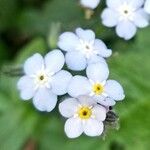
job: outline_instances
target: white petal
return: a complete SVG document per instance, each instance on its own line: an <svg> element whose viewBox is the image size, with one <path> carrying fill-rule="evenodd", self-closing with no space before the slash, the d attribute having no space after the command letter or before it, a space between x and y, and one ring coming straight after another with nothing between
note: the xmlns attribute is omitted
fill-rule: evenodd
<svg viewBox="0 0 150 150"><path fill-rule="evenodd" d="M81 95L87 95L89 94L91 90L91 86L88 79L86 77L80 76L74 76L71 80L71 81L68 87L68 94L73 97L77 97Z"/></svg>
<svg viewBox="0 0 150 150"><path fill-rule="evenodd" d="M32 98L34 96L35 92L35 86L33 80L34 79L32 79L27 76L24 76L20 78L17 84L17 86L21 93L21 95L20 95L23 100L28 100Z"/></svg>
<svg viewBox="0 0 150 150"><path fill-rule="evenodd" d="M107 97L103 99L99 99L97 102L102 105L105 106L113 106L117 103L114 101L114 99Z"/></svg>
<svg viewBox="0 0 150 150"><path fill-rule="evenodd" d="M144 10L148 13L150 13L150 0L146 0L144 7Z"/></svg>
<svg viewBox="0 0 150 150"><path fill-rule="evenodd" d="M78 99L73 98L69 98L65 100L59 104L59 111L61 114L63 116L67 118L73 117L73 116L76 112L77 108L79 104L80 103L76 100Z"/></svg>
<svg viewBox="0 0 150 150"><path fill-rule="evenodd" d="M51 85L52 87L52 92L56 94L57 95L62 95L66 93L67 93L67 89L70 81L72 77L72 76L68 71L62 70L60 71L53 76L52 79Z"/></svg>
<svg viewBox="0 0 150 150"><path fill-rule="evenodd" d="M33 99L33 103L36 108L40 111L45 111L49 112L53 110L55 108L57 101L57 96L54 94L48 89L44 88L40 88L35 95Z"/></svg>
<svg viewBox="0 0 150 150"><path fill-rule="evenodd" d="M76 31L77 36L82 40L87 41L85 42L90 42L95 40L95 33L91 30L84 30L81 28L77 28Z"/></svg>
<svg viewBox="0 0 150 150"><path fill-rule="evenodd" d="M104 81L108 78L109 74L109 70L107 65L103 63L94 63L96 64L91 64L87 67L86 72L88 78L96 82L99 81L100 82Z"/></svg>
<svg viewBox="0 0 150 150"><path fill-rule="evenodd" d="M95 9L98 5L100 2L100 0L81 0L81 5L83 5L83 6L88 8Z"/></svg>
<svg viewBox="0 0 150 150"><path fill-rule="evenodd" d="M90 57L87 61L88 65L95 63L99 63L97 62L103 63L107 65L106 61L103 57L96 55L92 55L92 57Z"/></svg>
<svg viewBox="0 0 150 150"><path fill-rule="evenodd" d="M117 7L118 8L122 3L122 0L106 0L106 3L108 7L114 9L115 11Z"/></svg>
<svg viewBox="0 0 150 150"><path fill-rule="evenodd" d="M103 133L104 127L103 123L98 121L94 119L88 119L84 125L83 128L85 134L89 136L99 136Z"/></svg>
<svg viewBox="0 0 150 150"><path fill-rule="evenodd" d="M135 12L134 19L135 20L133 20L136 26L138 27L143 28L149 25L149 17L147 13L146 12L145 13L143 9L139 9L139 10Z"/></svg>
<svg viewBox="0 0 150 150"><path fill-rule="evenodd" d="M78 38L74 33L70 32L66 32L62 34L61 34L59 38L58 45L59 48L65 51L72 51L76 49L76 47L79 43L79 39Z"/></svg>
<svg viewBox="0 0 150 150"><path fill-rule="evenodd" d="M35 54L26 60L25 64L24 65L24 72L28 75L32 75L37 73L37 71L41 70L44 64L44 60L42 56L41 55L37 53L38 54Z"/></svg>
<svg viewBox="0 0 150 150"><path fill-rule="evenodd" d="M95 106L94 106L92 110L93 110L92 113L95 117L96 120L100 121L104 121L106 118L106 108L102 107L104 106L97 105Z"/></svg>
<svg viewBox="0 0 150 150"><path fill-rule="evenodd" d="M96 39L94 43L94 49L97 50L99 56L100 55L102 57L110 57L112 53L112 50L108 49L107 48L103 41L98 39Z"/></svg>
<svg viewBox="0 0 150 150"><path fill-rule="evenodd" d="M71 118L67 120L65 124L65 131L66 135L70 138L75 138L80 136L83 132L83 130L82 125L80 120L76 118Z"/></svg>
<svg viewBox="0 0 150 150"><path fill-rule="evenodd" d="M108 80L106 83L105 87L105 91L108 95L108 97L113 98L115 100L120 101L118 100L123 100L125 97L124 92L122 87L117 81L113 80Z"/></svg>
<svg viewBox="0 0 150 150"><path fill-rule="evenodd" d="M84 106L92 106L97 104L95 100L91 97L85 95L81 95L83 96L80 96L77 98L80 104Z"/></svg>
<svg viewBox="0 0 150 150"><path fill-rule="evenodd" d="M69 69L77 71L84 70L85 69L87 64L86 59L82 53L75 51L73 52L68 52L65 57L66 59L66 63Z"/></svg>
<svg viewBox="0 0 150 150"><path fill-rule="evenodd" d="M102 95L94 95L93 98L95 101L99 103L99 102L104 100L106 97L107 96L105 96L101 94Z"/></svg>
<svg viewBox="0 0 150 150"><path fill-rule="evenodd" d="M104 10L101 15L102 21L103 24L108 27L113 27L117 25L118 21L118 13L117 15L116 11L112 10L114 9L107 8L105 9ZM110 0L113 1L115 0Z"/></svg>
<svg viewBox="0 0 150 150"><path fill-rule="evenodd" d="M126 0L128 4L129 3L135 10L143 6L144 4L144 0Z"/></svg>
<svg viewBox="0 0 150 150"><path fill-rule="evenodd" d="M134 38L134 34L135 35L137 30L135 25L132 23L128 21L123 21L119 23L116 28L116 32L118 36L125 39L126 40L128 40L132 38L133 36Z"/></svg>
<svg viewBox="0 0 150 150"><path fill-rule="evenodd" d="M45 56L45 61L46 69L50 70L48 71L54 73L55 73L61 70L65 62L64 56L62 52L59 50L54 50L50 52Z"/></svg>

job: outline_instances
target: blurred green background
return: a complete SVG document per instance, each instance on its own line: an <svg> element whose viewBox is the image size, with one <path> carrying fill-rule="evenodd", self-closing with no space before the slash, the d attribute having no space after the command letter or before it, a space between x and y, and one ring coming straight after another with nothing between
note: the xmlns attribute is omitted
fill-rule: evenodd
<svg viewBox="0 0 150 150"><path fill-rule="evenodd" d="M65 120L58 114L57 109L50 113L42 113L37 111L33 106L31 101L25 102L20 100L19 95L16 89L16 84L18 77L11 76L0 74L0 150L84 150L150 150L150 66L150 27L143 29L139 29L135 38L127 42L117 37L113 29L107 28L102 25L99 17L102 10L105 6L105 1L103 0L90 20L86 20L84 14L84 9L81 8L77 0L0 0L0 66L1 70L9 71L13 65L13 67L19 67L26 59L26 58L37 52L44 54L58 46L56 46L58 35L64 31L74 31L75 27L92 28L96 33L97 37L105 41L108 47L113 49L113 53L112 57L108 59L110 70L110 78L112 78L120 81L124 87L126 95L126 99L122 102L118 102L114 109L119 116L120 120L120 130L109 129L105 137L92 138L84 136L71 140L66 137L63 130Z"/></svg>

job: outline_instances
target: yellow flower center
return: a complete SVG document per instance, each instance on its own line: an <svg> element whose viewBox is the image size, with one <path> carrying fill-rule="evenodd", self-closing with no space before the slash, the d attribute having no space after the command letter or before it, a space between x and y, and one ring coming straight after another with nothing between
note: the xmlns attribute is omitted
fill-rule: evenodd
<svg viewBox="0 0 150 150"><path fill-rule="evenodd" d="M92 112L91 108L87 107L81 107L78 111L78 116L82 119L89 119L91 117L92 113Z"/></svg>
<svg viewBox="0 0 150 150"><path fill-rule="evenodd" d="M100 95L104 90L104 86L100 84L94 84L93 87L93 91L96 95Z"/></svg>

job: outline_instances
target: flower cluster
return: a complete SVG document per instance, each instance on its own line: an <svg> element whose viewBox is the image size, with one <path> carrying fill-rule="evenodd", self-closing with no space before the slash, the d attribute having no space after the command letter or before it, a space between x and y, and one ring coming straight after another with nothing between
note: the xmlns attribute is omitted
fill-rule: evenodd
<svg viewBox="0 0 150 150"><path fill-rule="evenodd" d="M105 59L104 58L111 56L112 52L111 50L107 48L103 41L95 38L95 33L91 30L85 30L78 28L75 33L69 32L62 33L59 38L58 47L62 50L53 50L48 53L44 58L39 54L35 54L26 60L24 66L24 76L19 79L18 84L18 88L20 91L20 95L23 100L28 100L33 99L33 103L36 108L40 111L44 111L51 112L55 107L57 102L58 96L63 95L68 93L69 96L63 101L59 104L59 111L64 117L68 118L65 124L65 131L66 135L70 138L75 138L79 136L83 133L89 136L98 136L102 134L104 130L104 123L109 106L112 106L116 104L116 101L120 101L124 99L125 95L122 87L117 81L108 79L109 75L109 69ZM77 71L85 70L87 74L71 76L70 70ZM62 69L66 61L68 67L68 71Z"/></svg>
<svg viewBox="0 0 150 150"><path fill-rule="evenodd" d="M129 40L134 37L137 31L137 28L144 28L148 26L150 17L149 15L150 13L150 0L106 0L106 3L107 7L103 10L101 15L102 23L104 26L109 27L115 27L116 33L119 37L125 39L125 40ZM100 0L81 0L81 5L82 5L87 8L94 9L97 7L100 2Z"/></svg>

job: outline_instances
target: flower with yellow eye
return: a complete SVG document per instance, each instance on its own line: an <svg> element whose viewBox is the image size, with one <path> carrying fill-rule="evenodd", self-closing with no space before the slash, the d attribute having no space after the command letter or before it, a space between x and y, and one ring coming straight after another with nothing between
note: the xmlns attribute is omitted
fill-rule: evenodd
<svg viewBox="0 0 150 150"><path fill-rule="evenodd" d="M106 106L110 106L115 105L115 101L119 101L124 99L125 95L122 87L117 81L113 80L107 80L109 73L108 67L106 64L102 63L94 63L96 64L91 64L87 67L86 71L87 77L77 75L72 78L68 87L68 91L69 95L73 97L77 97L81 95L86 95L90 96L97 102L101 104Z"/></svg>
<svg viewBox="0 0 150 150"><path fill-rule="evenodd" d="M137 27L142 28L143 28L149 25L149 18L148 14L144 11L143 7L144 3L144 0L106 0L107 8L105 8L101 15L102 21L103 24L108 27L116 27L116 32L118 36L125 39L126 40L133 38L136 33L137 29Z"/></svg>
<svg viewBox="0 0 150 150"><path fill-rule="evenodd" d="M66 135L70 138L75 138L79 136L83 133L89 136L100 136L103 132L104 128L103 121L105 120L106 116L106 112L107 112L106 108L102 106L97 104L91 97L85 96L81 96L77 98L69 98L65 100L59 104L59 110L63 117L70 118L66 121L65 126L65 131Z"/></svg>
<svg viewBox="0 0 150 150"><path fill-rule="evenodd" d="M20 95L23 100L28 100L32 98L33 98L33 103L38 110L50 112L52 110L53 110L56 105L57 101L57 95L62 95L66 93L68 84L72 76L70 73L64 70L61 70L64 64L64 56L62 52L58 50L56 50L49 52L44 58L39 54L35 54L31 57L27 59L24 65L24 71L25 75L19 79L18 84L18 89L19 89L21 93Z"/></svg>

